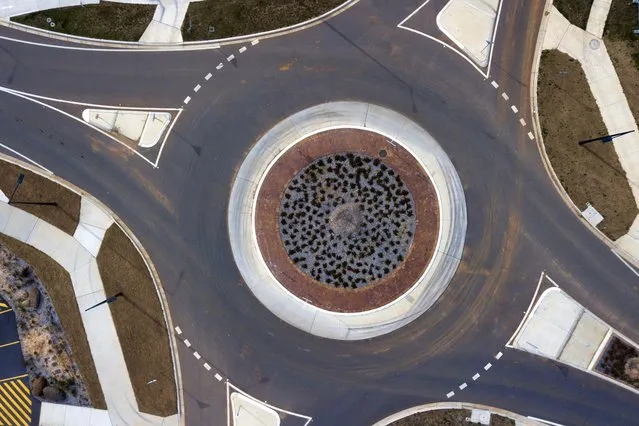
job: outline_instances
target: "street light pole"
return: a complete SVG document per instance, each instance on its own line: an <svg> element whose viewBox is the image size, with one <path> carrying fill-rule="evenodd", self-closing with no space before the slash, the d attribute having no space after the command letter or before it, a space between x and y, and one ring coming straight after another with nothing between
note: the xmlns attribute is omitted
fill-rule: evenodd
<svg viewBox="0 0 639 426"><path fill-rule="evenodd" d="M85 308L85 312L97 307L103 304L108 304L112 303L117 300L117 298L123 295L123 293L122 292L118 292L118 293L112 296L111 296L104 300L86 309Z"/></svg>
<svg viewBox="0 0 639 426"><path fill-rule="evenodd" d="M610 135L607 135L583 141L580 141L578 144L581 146L585 145L585 144L597 141L600 141L605 144L606 143L612 142L613 139L630 133L634 132L634 130L630 130L628 131L622 132Z"/></svg>
<svg viewBox="0 0 639 426"><path fill-rule="evenodd" d="M17 179L16 184L9 198L8 203L9 204L13 203L12 202L12 200L18 188L22 183L24 181L24 177L25 177L24 173L20 173Z"/></svg>

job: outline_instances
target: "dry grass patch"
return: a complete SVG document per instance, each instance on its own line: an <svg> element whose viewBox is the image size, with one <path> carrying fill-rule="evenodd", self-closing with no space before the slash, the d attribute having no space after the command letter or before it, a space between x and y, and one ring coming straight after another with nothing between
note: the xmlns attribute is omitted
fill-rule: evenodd
<svg viewBox="0 0 639 426"><path fill-rule="evenodd" d="M31 265L44 286L52 302L72 351L73 358L78 367L92 403L92 407L100 409L106 409L106 405L88 343L70 277L64 268L48 256L34 248L13 238L0 234L0 242L8 247L15 255Z"/></svg>
<svg viewBox="0 0 639 426"><path fill-rule="evenodd" d="M122 296L109 305L140 410L144 412L164 417L177 413L176 387L168 333L160 303L154 284L144 261L127 236L117 225L113 225L107 231L97 258L100 274L108 297L121 292Z"/></svg>
<svg viewBox="0 0 639 426"><path fill-rule="evenodd" d="M638 212L631 190L612 143L604 144L597 141L580 147L577 142L608 134L580 64L566 55L557 51L550 51L542 53L538 85L538 107L545 147L552 166L562 185L574 203L583 210L589 201L606 219L598 226L611 239L619 238L627 232Z"/></svg>
<svg viewBox="0 0 639 426"><path fill-rule="evenodd" d="M20 173L24 173L25 177L23 182L19 187L12 201L12 205L46 221L56 227L71 235L74 233L79 221L81 197L77 194L51 180L24 169L8 162L0 161L0 188L8 198L15 188L17 178Z"/></svg>
<svg viewBox="0 0 639 426"><path fill-rule="evenodd" d="M594 0L554 0L553 4L568 21L576 26L585 30L593 1Z"/></svg>

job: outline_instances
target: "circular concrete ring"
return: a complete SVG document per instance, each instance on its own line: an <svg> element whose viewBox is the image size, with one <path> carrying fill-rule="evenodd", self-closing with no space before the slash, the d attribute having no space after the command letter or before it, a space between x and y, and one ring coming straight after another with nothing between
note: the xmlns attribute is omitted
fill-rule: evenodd
<svg viewBox="0 0 639 426"><path fill-rule="evenodd" d="M445 290L457 270L463 251L467 222L466 206L461 181L450 159L430 134L403 115L379 106L357 102L333 102L315 106L299 112L280 122L262 136L246 157L237 174L230 196L228 215L229 236L234 259L243 278L257 299L280 319L304 331L320 337L342 340L357 340L377 337L393 331L411 322L430 308ZM354 313L340 313L323 310L294 296L275 279L261 255L255 231L255 207L261 183L271 166L288 148L314 134L337 128L357 128L382 134L411 152L428 173L436 189L440 208L440 227L436 250L430 263L421 277L408 291L394 301L372 310Z"/></svg>

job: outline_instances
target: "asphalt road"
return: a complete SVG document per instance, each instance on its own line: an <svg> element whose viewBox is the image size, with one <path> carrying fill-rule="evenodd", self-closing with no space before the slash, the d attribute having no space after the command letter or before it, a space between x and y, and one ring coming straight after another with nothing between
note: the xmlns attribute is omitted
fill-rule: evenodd
<svg viewBox="0 0 639 426"><path fill-rule="evenodd" d="M312 416L316 425L366 425L410 405L446 400L447 392L456 390L453 400L483 403L564 424L639 424L635 395L595 378L503 347L517 326L532 297L539 275L543 269L570 295L630 337L637 340L637 278L565 205L545 173L535 141L530 140L509 107L514 104L529 124L529 79L535 43L543 7L539 2L504 2L489 81L455 53L425 38L395 26L422 3L416 0L363 0L349 10L323 24L295 34L262 41L217 74L194 96L192 90L234 46L219 51L144 53L52 49L0 39L0 86L83 102L176 108L188 94L192 96L166 145L157 170L99 134L52 111L5 93L0 93L0 140L103 200L133 229L153 258L169 299L173 320L202 355L236 386L281 408ZM468 210L468 230L462 263L449 288L431 310L402 330L373 340L347 343L314 338L278 320L253 297L235 268L227 237L226 208L234 173L252 144L277 121L306 107L337 99L376 103L403 113L429 131L449 154L464 185ZM187 424L216 424L226 414L225 387L206 372L189 351L180 345ZM457 388L489 361L495 366L462 392ZM19 37L17 32L1 28L0 35ZM490 85L491 79L500 83L499 92ZM505 353L499 361L492 358L499 350ZM508 92L508 103L499 95Z"/></svg>

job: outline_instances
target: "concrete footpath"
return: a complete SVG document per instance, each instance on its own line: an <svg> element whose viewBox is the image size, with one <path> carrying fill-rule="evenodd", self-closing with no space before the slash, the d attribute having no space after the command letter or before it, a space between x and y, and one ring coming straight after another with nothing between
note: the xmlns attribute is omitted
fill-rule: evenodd
<svg viewBox="0 0 639 426"><path fill-rule="evenodd" d="M580 62L609 134L613 134L633 130L634 132L617 138L612 142L622 167L625 172L635 200L639 207L639 130L633 116L612 62L602 38L606 20L610 7L610 0L595 0L592 5L586 31L571 24L553 5L549 18L543 44L543 50L557 49ZM619 250L639 264L639 217L633 223L628 233L617 240L615 244Z"/></svg>
<svg viewBox="0 0 639 426"><path fill-rule="evenodd" d="M165 418L146 414L139 411L123 354L110 310L107 305L86 312L85 309L105 299L106 295L99 272L96 258L106 231L114 222L111 217L87 199L82 198L80 221L73 237L48 223L5 202L0 202L0 232L30 245L44 253L60 264L70 275L86 335L108 409L108 417L98 410L84 409L63 405L43 404L40 421L40 425L82 426L93 425L178 425L178 415Z"/></svg>

